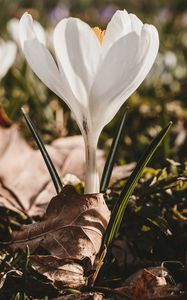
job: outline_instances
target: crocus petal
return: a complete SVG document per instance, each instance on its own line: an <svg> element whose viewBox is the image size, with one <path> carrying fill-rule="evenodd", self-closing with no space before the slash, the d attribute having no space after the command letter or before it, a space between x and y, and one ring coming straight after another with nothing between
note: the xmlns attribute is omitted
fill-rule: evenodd
<svg viewBox="0 0 187 300"><path fill-rule="evenodd" d="M151 25L143 25L140 37L136 32L131 32L117 41L109 50L101 66L98 70L95 81L93 85L90 97L90 102L94 125L102 127L106 125L114 116L125 101L138 87L144 79L150 70L157 55L159 43L157 29Z"/></svg>
<svg viewBox="0 0 187 300"><path fill-rule="evenodd" d="M141 31L143 26L143 24L139 18L135 15L133 14L129 14L129 15L131 22L131 29L132 31L138 33L136 34L141 35Z"/></svg>
<svg viewBox="0 0 187 300"><path fill-rule="evenodd" d="M19 33L22 49L27 60L33 70L40 79L40 80L44 82L46 86L50 89L57 95L65 101L68 106L72 109L75 114L72 104L77 102L65 77L62 80L61 75L53 58L49 51L37 38L33 28L33 23L31 15L25 13L22 17L19 24Z"/></svg>
<svg viewBox="0 0 187 300"><path fill-rule="evenodd" d="M9 69L13 64L15 60L16 56L17 47L16 46L13 42L9 41L5 42L2 42L0 45L0 79L2 79L8 71Z"/></svg>
<svg viewBox="0 0 187 300"><path fill-rule="evenodd" d="M143 24L139 18L133 14L128 14L126 10L122 11L118 10L113 16L111 20L108 24L103 42L103 52L107 52L110 47L118 40L131 32L136 32L140 36Z"/></svg>
<svg viewBox="0 0 187 300"><path fill-rule="evenodd" d="M46 34L44 29L39 22L35 21L34 22L34 30L35 32L37 37L42 44L46 45Z"/></svg>
<svg viewBox="0 0 187 300"><path fill-rule="evenodd" d="M57 25L54 34L54 46L57 58L58 68L49 51L39 41L34 32L31 16L24 15L20 22L20 37L23 50L25 55L33 70L45 84L67 103L74 115L84 137L86 153L86 184L85 191L89 193L99 192L99 189L96 165L95 152L99 135L104 126L112 119L126 99L137 89L149 71L157 55L159 42L157 31L153 26L145 25L134 15L129 14L125 11L117 11L106 29L106 34L101 45L96 35L88 25L78 19L71 18L63 20Z"/></svg>
<svg viewBox="0 0 187 300"><path fill-rule="evenodd" d="M9 34L14 41L18 43L19 41L19 34L18 30L19 20L15 18L11 18L13 19L9 20L6 27L7 27L7 30Z"/></svg>
<svg viewBox="0 0 187 300"><path fill-rule="evenodd" d="M32 18L29 14L25 13L22 17L19 24L19 34L21 46L25 56L28 62L33 70L40 79L53 91L60 97L62 97L61 90L61 86L60 88L61 83L58 69L52 56L48 50L37 38L33 28L33 22Z"/></svg>
<svg viewBox="0 0 187 300"><path fill-rule="evenodd" d="M18 44L19 44L19 20L16 18L12 18L12 19L8 21L7 26L7 30L10 35L14 41ZM39 40L42 44L46 45L46 36L45 32L43 28L40 24L39 22L35 21L33 23L33 27L36 35Z"/></svg>
<svg viewBox="0 0 187 300"><path fill-rule="evenodd" d="M67 19L63 19L56 27L54 33L54 46L57 57L58 62L60 71L62 73L62 77L65 76L70 83L74 94L78 100L84 107L88 107L89 93L92 84L99 64L101 47L97 37L93 31L87 24L80 20L75 18L69 18Z"/></svg>

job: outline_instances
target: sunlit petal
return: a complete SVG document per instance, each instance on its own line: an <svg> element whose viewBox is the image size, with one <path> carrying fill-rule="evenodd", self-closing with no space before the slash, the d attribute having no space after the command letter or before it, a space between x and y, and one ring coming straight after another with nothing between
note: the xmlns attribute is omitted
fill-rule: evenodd
<svg viewBox="0 0 187 300"><path fill-rule="evenodd" d="M72 18L64 19L56 26L53 37L58 66L57 65L48 49L37 39L33 26L32 17L27 14L23 16L20 22L20 38L24 54L32 68L38 76L47 86L67 103L74 115L84 138L85 143L86 163L85 193L94 193L99 192L99 188L96 164L96 149L99 136L103 128L114 116L123 103L138 87L144 79L151 68L157 54L159 43L157 30L152 25L144 25L134 14L129 14L125 11L117 11L107 27L106 32L98 29L94 31L86 24L78 19Z"/></svg>
<svg viewBox="0 0 187 300"><path fill-rule="evenodd" d="M132 31L138 33L136 34L141 35L141 31L142 31L143 24L139 18L135 15L133 14L129 14L129 15L131 22L131 29Z"/></svg>
<svg viewBox="0 0 187 300"><path fill-rule="evenodd" d="M46 34L43 28L39 22L35 21L34 22L34 30L38 39L39 39L39 41L45 45L46 45Z"/></svg>
<svg viewBox="0 0 187 300"><path fill-rule="evenodd" d="M119 9L113 16L111 20L108 24L105 35L103 43L103 47L105 52L118 40L131 32L135 32L139 35L140 35L143 24L140 20L139 18L132 14L128 14L126 10L120 11Z"/></svg>
<svg viewBox="0 0 187 300"><path fill-rule="evenodd" d="M98 71L90 96L90 104L95 126L105 126L114 116L124 102L138 87L142 82L151 68L156 57L158 50L159 43L157 31L152 25L144 25L140 36L135 32L131 32L114 43L108 52L103 62Z"/></svg>
<svg viewBox="0 0 187 300"><path fill-rule="evenodd" d="M57 95L65 101L70 108L75 113L76 117L78 113L76 105L77 102L73 94L69 84L65 76L62 78L60 73L54 60L50 52L37 38L33 28L33 23L32 18L29 14L25 13L20 20L19 29L20 40L24 54L28 62L33 70L40 79Z"/></svg>
<svg viewBox="0 0 187 300"><path fill-rule="evenodd" d="M96 35L93 31L87 24L80 20L75 18L69 18L67 19L63 19L56 27L54 33L54 45L60 70L62 74L62 76L66 76L67 80L71 83L71 87L75 95L78 100L84 107L88 107L89 94L91 86L94 80L97 69L99 64L101 47Z"/></svg>
<svg viewBox="0 0 187 300"><path fill-rule="evenodd" d="M12 19L8 21L7 26L7 30L14 41L18 44L19 44L19 20L16 18L12 18ZM45 31L39 22L35 21L33 23L33 27L36 35L40 42L46 45L46 36Z"/></svg>
<svg viewBox="0 0 187 300"><path fill-rule="evenodd" d="M9 69L13 64L15 60L16 56L17 47L16 46L13 42L9 41L6 42L0 41L0 79L1 79L5 76Z"/></svg>

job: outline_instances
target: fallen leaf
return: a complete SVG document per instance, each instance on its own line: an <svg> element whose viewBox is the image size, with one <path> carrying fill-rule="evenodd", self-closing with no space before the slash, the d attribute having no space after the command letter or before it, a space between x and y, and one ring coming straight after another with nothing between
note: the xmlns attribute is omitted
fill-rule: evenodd
<svg viewBox="0 0 187 300"><path fill-rule="evenodd" d="M86 276L84 276L85 271L84 270L83 266L77 263L72 260L65 260L55 256L49 255L32 255L30 258L32 265L33 268L43 275L47 277L58 289L62 289L65 286L73 288L75 288L86 285L87 281Z"/></svg>
<svg viewBox="0 0 187 300"><path fill-rule="evenodd" d="M0 167L1 188L0 192L3 197L10 200L17 209L24 210L28 213L31 206L34 201L36 196L43 190L50 180L50 177L47 170L42 158L40 152L33 149L29 146L20 134L16 126L11 126L13 127L6 129L0 127L0 138L1 142L0 147ZM58 170L61 164L62 160L60 155L56 149L50 147L49 151ZM6 201L4 201L4 205L6 206ZM53 191L54 196L55 191Z"/></svg>
<svg viewBox="0 0 187 300"><path fill-rule="evenodd" d="M86 284L86 280L84 277L84 270L82 266L74 261L78 260L82 260L88 256L92 265L101 245L102 237L106 229L110 217L110 213L106 205L102 194L82 195L78 194L72 186L65 186L60 194L55 197L51 200L42 221L33 224L21 226L21 231L13 232L11 247L13 250L20 249L25 249L27 244L32 252L40 247L46 250L51 255L43 256L31 256L33 267L55 283L60 282L64 285L74 287L80 286Z"/></svg>
<svg viewBox="0 0 187 300"><path fill-rule="evenodd" d="M6 280L7 276L9 276L11 273L11 275L13 274L18 276L22 276L22 272L18 270L12 270L8 271L4 273L0 274L0 288L1 290Z"/></svg>
<svg viewBox="0 0 187 300"><path fill-rule="evenodd" d="M126 267L135 263L136 258L136 254L131 244L125 236L124 236L122 240L118 239L115 240L112 246L112 249L111 249L113 256L114 256L119 267L122 268Z"/></svg>
<svg viewBox="0 0 187 300"><path fill-rule="evenodd" d="M36 150L31 147L22 136L17 126L14 125L9 128L4 128L0 127L0 193L0 205L16 211L24 212L30 216L34 216L43 215L50 200L56 193L51 179L43 159L39 150ZM68 174L72 174L82 180L84 180L85 170L85 161L84 144L82 136L78 135L74 136L60 138L54 141L51 145L47 145L46 147L59 175L63 177ZM134 166L132 163L131 165L114 167L111 180L119 180L122 178L129 176ZM97 154L97 159L98 169L101 176L105 160L104 155L104 151L98 149Z"/></svg>
<svg viewBox="0 0 187 300"><path fill-rule="evenodd" d="M44 299L45 295L48 296L48 300L58 296L59 294L58 289L48 282L45 281L45 277L41 278L37 278L34 276L30 276L28 281L27 279L27 295L31 296L33 300L34 299ZM16 299L12 297L15 296L18 292L23 291L23 288L25 283L24 276L19 276L15 274L15 276L13 272L10 272L7 277L2 288L0 290L0 300ZM30 296L29 299L31 299Z"/></svg>
<svg viewBox="0 0 187 300"><path fill-rule="evenodd" d="M4 128L0 127L0 171L1 187L0 185L1 206L6 206L14 210L25 211L28 215L33 216L39 214L43 214L50 200L56 193L49 174L40 152L40 151L32 148L24 139L21 135L16 124L9 128ZM53 162L59 174L63 176L71 171L75 174L82 178L84 177L84 150L82 138L81 136L75 136L73 137L61 138L54 142L53 144L46 147ZM75 151L76 160L77 158L76 153L80 153L80 159L77 160L78 164L72 167L72 163L68 163L69 159L68 157L72 158L71 151Z"/></svg>
<svg viewBox="0 0 187 300"><path fill-rule="evenodd" d="M164 297L170 296L177 292L176 290L176 286L171 284L168 280L168 274L169 276L167 269L159 266L158 267L154 267L146 269L142 269L137 272L129 277L125 282L123 287L117 288L114 290L118 291L123 292L132 296L136 299L145 300L157 299L161 299Z"/></svg>
<svg viewBox="0 0 187 300"><path fill-rule="evenodd" d="M93 261L100 248L102 236L106 229L109 220L110 214L105 202L102 194L79 195L72 186L67 186L63 188L62 192L51 200L48 207L43 221L28 225L24 225L19 232L14 232L12 238L12 248L17 249L19 248L24 249L28 245L31 251L33 251L39 246L40 246L49 251L50 254L55 255L61 258L71 258L82 259L85 257L89 257L93 263Z"/></svg>

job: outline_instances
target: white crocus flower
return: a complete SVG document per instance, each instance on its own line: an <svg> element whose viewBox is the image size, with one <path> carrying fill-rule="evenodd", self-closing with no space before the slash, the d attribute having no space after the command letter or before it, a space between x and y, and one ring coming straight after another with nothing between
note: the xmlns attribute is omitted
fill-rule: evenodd
<svg viewBox="0 0 187 300"><path fill-rule="evenodd" d="M14 61L15 61L17 48L14 42L10 41L6 41L0 40L0 80L5 76L11 66L13 65Z"/></svg>
<svg viewBox="0 0 187 300"><path fill-rule="evenodd" d="M68 18L64 19L58 23L54 31L53 40L57 63L56 63L48 49L41 44L34 31L32 17L27 12L21 17L19 30L20 38L23 51L26 58L32 69L43 82L58 96L63 99L72 111L76 119L78 125L84 138L86 153L86 166L85 193L95 193L99 192L99 184L96 166L96 149L99 136L103 128L115 115L126 99L137 89L148 73L152 66L157 54L159 45L158 33L155 27L151 25L143 24L134 14L129 14L125 11L117 11L112 18L105 31L102 32L99 28L92 29L89 25L76 18Z"/></svg>
<svg viewBox="0 0 187 300"><path fill-rule="evenodd" d="M18 44L16 45L20 45L19 32L19 19L15 18L13 18L9 20L7 24L7 30L12 39ZM39 22L35 21L33 27L36 35L40 42L46 45L46 35L45 31Z"/></svg>

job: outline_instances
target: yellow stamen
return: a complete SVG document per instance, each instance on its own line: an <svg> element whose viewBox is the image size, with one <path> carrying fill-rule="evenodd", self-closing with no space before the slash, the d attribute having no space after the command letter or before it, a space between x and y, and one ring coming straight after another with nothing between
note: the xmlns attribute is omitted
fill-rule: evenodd
<svg viewBox="0 0 187 300"><path fill-rule="evenodd" d="M95 33L100 43L102 44L105 33L106 30L102 30L98 27L94 27L93 30Z"/></svg>

